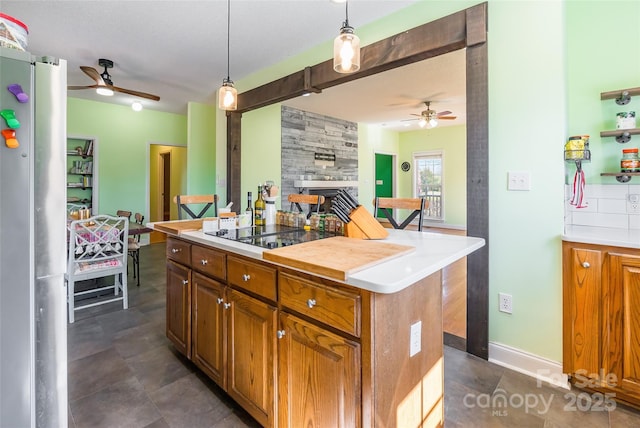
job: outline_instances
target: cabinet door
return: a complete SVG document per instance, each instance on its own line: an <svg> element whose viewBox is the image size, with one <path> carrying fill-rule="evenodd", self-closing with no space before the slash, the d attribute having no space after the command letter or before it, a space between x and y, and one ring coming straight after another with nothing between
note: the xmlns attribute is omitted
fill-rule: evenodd
<svg viewBox="0 0 640 428"><path fill-rule="evenodd" d="M635 256L620 254L611 254L609 278L605 292L607 313L610 335L605 352L605 371L607 368L611 380L615 381L618 387L636 396L640 396L640 256ZM611 374L615 376L614 380Z"/></svg>
<svg viewBox="0 0 640 428"><path fill-rule="evenodd" d="M224 367L224 329L223 325L224 291L224 285L214 280L194 272L192 278L192 361L206 374L223 388L225 388Z"/></svg>
<svg viewBox="0 0 640 428"><path fill-rule="evenodd" d="M191 271L186 267L169 260L167 262L166 299L166 335L174 344L177 350L189 358L191 358Z"/></svg>
<svg viewBox="0 0 640 428"><path fill-rule="evenodd" d="M225 312L227 319L228 374L227 387L228 394L233 398L261 424L266 427L274 427L275 407L275 398L274 383L276 379L274 359L276 344L276 333L277 309L272 306L234 290L228 290L228 299L230 306Z"/></svg>
<svg viewBox="0 0 640 428"><path fill-rule="evenodd" d="M361 426L360 347L358 343L350 341L287 313L280 313L280 323L284 333L278 343L279 350L278 355L278 426L282 428L311 427L339 427L348 428Z"/></svg>
<svg viewBox="0 0 640 428"><path fill-rule="evenodd" d="M601 366L602 328L602 290L601 285L602 255L600 251L569 246L565 244L564 255L563 308L563 355L564 371L571 375L585 376L591 378L597 377Z"/></svg>

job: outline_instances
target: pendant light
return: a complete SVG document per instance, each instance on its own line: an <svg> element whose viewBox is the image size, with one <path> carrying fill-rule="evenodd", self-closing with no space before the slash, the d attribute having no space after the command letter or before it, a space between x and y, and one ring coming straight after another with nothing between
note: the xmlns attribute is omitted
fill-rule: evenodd
<svg viewBox="0 0 640 428"><path fill-rule="evenodd" d="M340 34L334 39L333 60L333 67L336 72L341 73L351 73L360 70L360 40L358 36L354 34L354 28L349 26L348 17L348 0L345 3L345 13L346 17L340 30Z"/></svg>
<svg viewBox="0 0 640 428"><path fill-rule="evenodd" d="M237 110L237 102L238 94L233 82L230 78L229 68L230 58L229 51L230 53L230 0L227 0L228 5L227 28L227 77L223 79L222 85L218 92L218 105L221 110Z"/></svg>

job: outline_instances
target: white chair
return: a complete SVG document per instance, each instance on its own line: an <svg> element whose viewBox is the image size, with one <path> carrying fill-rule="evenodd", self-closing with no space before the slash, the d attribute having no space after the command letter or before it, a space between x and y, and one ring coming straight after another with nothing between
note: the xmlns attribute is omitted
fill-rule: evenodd
<svg viewBox="0 0 640 428"><path fill-rule="evenodd" d="M73 323L75 311L86 308L121 300L123 304L123 309L128 309L127 274L128 234L129 220L125 217L116 217L105 215L98 215L87 219L71 221L69 228L69 247L67 271L65 277L67 282L69 323ZM78 281L82 281L113 276L113 285L100 286L81 291L76 290ZM105 295L104 290L113 289L113 294L109 293Z"/></svg>

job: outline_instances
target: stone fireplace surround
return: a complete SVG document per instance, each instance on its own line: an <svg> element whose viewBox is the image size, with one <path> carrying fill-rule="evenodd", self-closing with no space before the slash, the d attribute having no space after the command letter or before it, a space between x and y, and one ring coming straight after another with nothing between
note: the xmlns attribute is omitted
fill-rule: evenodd
<svg viewBox="0 0 640 428"><path fill-rule="evenodd" d="M282 148L281 181L282 209L289 210L287 196L292 193L322 194L326 197L325 209L330 208L330 200L340 188L344 188L357 199L358 173L358 142L357 123L347 121L300 110L282 105ZM315 161L316 153L336 156L333 165L320 165Z"/></svg>

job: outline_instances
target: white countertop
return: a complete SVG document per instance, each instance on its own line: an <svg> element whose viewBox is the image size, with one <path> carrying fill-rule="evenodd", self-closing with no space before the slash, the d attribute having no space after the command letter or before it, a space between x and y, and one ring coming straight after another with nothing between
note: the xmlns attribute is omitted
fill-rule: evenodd
<svg viewBox="0 0 640 428"><path fill-rule="evenodd" d="M572 242L623 247L628 248L636 248L640 249L640 230L636 229L627 229L571 225L565 227L565 232L562 236L562 240Z"/></svg>
<svg viewBox="0 0 640 428"><path fill-rule="evenodd" d="M343 283L374 292L387 294L397 292L434 273L482 247L485 245L485 239L455 235L389 229L389 236L384 242L413 246L417 250L404 256L389 260L350 275ZM205 234L201 231L183 232L179 238L231 252L252 258L262 260L263 248ZM153 223L148 223L149 227L153 228Z"/></svg>

